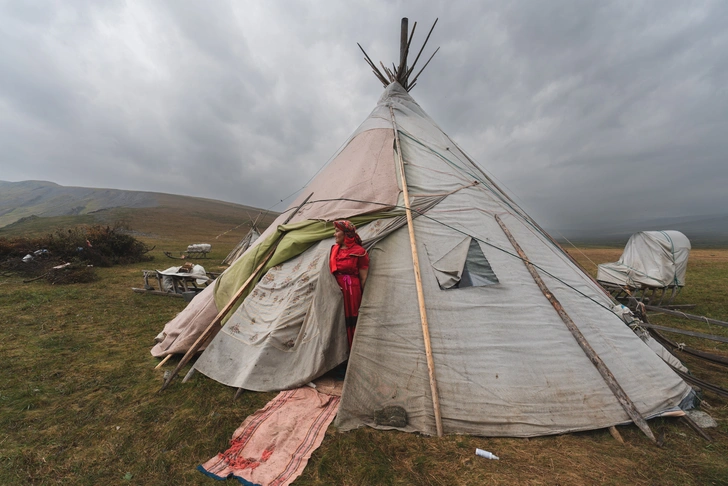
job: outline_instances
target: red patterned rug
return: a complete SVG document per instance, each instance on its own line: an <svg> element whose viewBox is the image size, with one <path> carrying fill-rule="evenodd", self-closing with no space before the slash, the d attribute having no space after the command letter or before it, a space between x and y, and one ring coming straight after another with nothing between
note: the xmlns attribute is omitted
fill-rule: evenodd
<svg viewBox="0 0 728 486"><path fill-rule="evenodd" d="M217 480L233 478L245 485L276 486L289 485L302 473L313 451L318 448L323 440L326 429L337 413L340 397L321 393L310 387L301 388L282 392L262 409L249 416L233 434L230 448L198 467L201 472Z"/></svg>

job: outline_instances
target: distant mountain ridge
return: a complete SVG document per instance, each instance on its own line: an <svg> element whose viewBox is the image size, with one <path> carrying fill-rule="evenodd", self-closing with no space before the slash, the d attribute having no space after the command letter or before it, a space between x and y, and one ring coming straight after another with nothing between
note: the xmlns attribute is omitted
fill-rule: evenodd
<svg viewBox="0 0 728 486"><path fill-rule="evenodd" d="M219 201L160 193L112 189L63 186L49 181L28 181L14 182L0 181L0 228L6 227L20 221L35 217L47 218L59 216L71 216L86 215L116 208L140 209L167 206L189 205L189 201L196 200L214 209L217 205L222 209L235 208L243 212L247 210L253 214L261 211L257 208Z"/></svg>
<svg viewBox="0 0 728 486"><path fill-rule="evenodd" d="M17 221L31 216L46 217L89 214L95 211L117 207L136 208L154 207L159 206L159 194L148 192L62 186L52 182L42 181L28 181L14 182L0 181L0 227L4 227Z"/></svg>

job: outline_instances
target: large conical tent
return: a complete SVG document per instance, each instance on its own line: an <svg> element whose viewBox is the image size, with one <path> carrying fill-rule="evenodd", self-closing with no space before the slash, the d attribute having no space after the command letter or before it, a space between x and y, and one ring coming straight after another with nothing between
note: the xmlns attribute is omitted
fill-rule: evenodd
<svg viewBox="0 0 728 486"><path fill-rule="evenodd" d="M428 434L463 433L487 436L532 436L601 428L633 421L647 428L642 419L677 413L693 392L612 310L614 304L594 280L584 273L437 125L412 98L395 74L376 106L322 172L302 191L301 195L219 279L214 291L196 297L221 310L247 281L240 300L193 368L226 385L263 392L301 386L349 358L337 424L342 431L362 426L392 428L375 422L375 412L391 405L404 408L408 424L400 429ZM371 264L351 353L347 352L341 293L328 268L328 256L333 240L333 220L345 218L355 222L371 255ZM202 314L210 322L200 303L178 316L192 325Z"/></svg>

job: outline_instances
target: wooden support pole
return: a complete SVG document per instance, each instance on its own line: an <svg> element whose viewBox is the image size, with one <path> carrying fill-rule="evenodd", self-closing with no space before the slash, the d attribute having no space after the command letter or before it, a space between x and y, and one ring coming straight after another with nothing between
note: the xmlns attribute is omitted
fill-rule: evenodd
<svg viewBox="0 0 728 486"><path fill-rule="evenodd" d="M591 346L557 299L548 289L535 268L500 217L495 215L496 220L526 266L529 272L544 295L554 308L587 356L600 373L605 382L627 414L632 420L653 442L658 443L649 426L636 407L606 365Z"/></svg>
<svg viewBox="0 0 728 486"><path fill-rule="evenodd" d="M405 74L405 79L408 79L418 60L424 49L437 22L440 18L436 18L421 48L412 64L409 68ZM410 86L410 90L411 88L414 86Z"/></svg>
<svg viewBox="0 0 728 486"><path fill-rule="evenodd" d="M440 47L439 46L428 60L427 62L417 74L412 81L412 87L409 88L411 89L415 85L418 78L427 66L437 53L439 51Z"/></svg>
<svg viewBox="0 0 728 486"><path fill-rule="evenodd" d="M655 329L660 331L664 331L684 335L700 338L723 343L728 343L728 338L722 336L706 334L697 332L684 330L676 328L669 327L656 325L648 323L642 323L641 326L647 329Z"/></svg>
<svg viewBox="0 0 728 486"><path fill-rule="evenodd" d="M405 17L401 19L400 53L399 65L395 72L398 77L402 77L405 72L406 68L407 53L408 41L408 18Z"/></svg>
<svg viewBox="0 0 728 486"><path fill-rule="evenodd" d="M192 377L195 373L196 371L194 367L193 365L183 379L182 382L183 383L187 383Z"/></svg>
<svg viewBox="0 0 728 486"><path fill-rule="evenodd" d="M443 437L443 430L439 397L435 373L433 357L422 284L415 236L404 165L397 125L394 114L393 107L389 107L395 137L395 141L403 192L404 203L406 212L413 263L414 274L415 280L425 348L433 405L437 433L438 437Z"/></svg>
<svg viewBox="0 0 728 486"><path fill-rule="evenodd" d="M613 438L619 442L619 443L624 444L624 441L621 435L614 425L608 428L608 429Z"/></svg>
<svg viewBox="0 0 728 486"><path fill-rule="evenodd" d="M388 87L388 83L385 77L379 71L371 60L368 55L361 46L361 45L357 43L358 46L365 56L367 63L371 66L376 77L383 83L384 87Z"/></svg>
<svg viewBox="0 0 728 486"><path fill-rule="evenodd" d="M160 390L160 392L167 388L171 382L181 369L191 359L201 346L211 335L215 326L220 324L224 318L240 298L257 275L274 254L280 239L272 246L267 255L263 258L259 264L230 300L187 351L174 370L165 381ZM293 217L308 201L313 196L312 192L295 210L291 212L286 220L283 224L287 224Z"/></svg>
<svg viewBox="0 0 728 486"><path fill-rule="evenodd" d="M161 361L156 365L154 369L158 369L164 365L172 356L172 354L170 353Z"/></svg>

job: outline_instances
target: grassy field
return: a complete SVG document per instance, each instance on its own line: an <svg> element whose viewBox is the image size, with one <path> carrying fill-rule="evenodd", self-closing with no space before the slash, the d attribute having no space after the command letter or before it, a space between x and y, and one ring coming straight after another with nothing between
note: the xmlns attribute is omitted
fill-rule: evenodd
<svg viewBox="0 0 728 486"><path fill-rule="evenodd" d="M182 250L190 243L208 242L214 245L209 259L201 261L208 271L218 271L221 260L248 228L212 239L232 226L230 221L200 217L196 227L173 220L171 213L157 212L144 222L128 215L132 225L149 244L156 245L154 261L122 267L98 269L98 282L57 287L42 281L25 284L17 276L0 278L0 484L213 484L212 480L195 471L195 467L226 448L231 435L245 417L262 406L276 394L246 393L233 403L234 390L197 375L185 385L178 381L159 395L163 372L175 364L174 360L158 371L149 352L155 335L186 303L180 299L134 294L129 288L141 285L141 269L167 267L175 263L162 255L162 250ZM511 484L674 484L687 485L728 484L728 400L706 393L709 414L719 421L719 428L707 430L714 440L708 443L676 419L651 420L651 428L665 439L663 449L651 444L635 426L618 426L626 444L620 444L605 430L529 439L486 438L450 435L442 439L365 428L342 434L330 427L322 446L314 454L298 484L313 485L436 484L440 485ZM677 302L698 304L691 312L728 321L728 249L692 251L685 289ZM622 249L591 249L569 251L592 274L596 270L592 262L616 261ZM727 370L681 356L694 374L728 389ZM652 322L728 336L728 329L654 315ZM728 356L728 345L672 336L692 346ZM490 461L474 456L476 446L495 452L502 460Z"/></svg>

